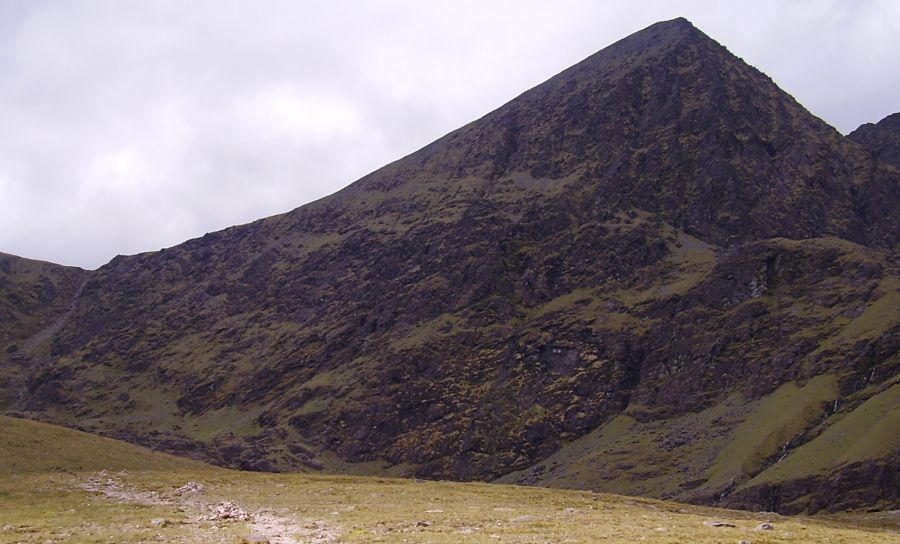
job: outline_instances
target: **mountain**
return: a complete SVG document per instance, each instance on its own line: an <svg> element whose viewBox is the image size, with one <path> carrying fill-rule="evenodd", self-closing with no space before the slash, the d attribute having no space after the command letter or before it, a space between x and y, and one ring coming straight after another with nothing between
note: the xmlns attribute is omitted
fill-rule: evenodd
<svg viewBox="0 0 900 544"><path fill-rule="evenodd" d="M875 124L867 123L861 126L848 135L848 138L858 143L871 152L874 157L879 160L900 168L900 113L894 113Z"/></svg>
<svg viewBox="0 0 900 544"><path fill-rule="evenodd" d="M315 470L465 480L492 480L587 488L781 512L897 507L900 440L900 280L896 249L900 228L897 168L812 115L769 79L681 18L653 25L602 50L483 117L325 198L288 213L217 232L162 251L117 258L87 276L85 286L37 320L53 333L22 359L6 382L25 393L6 396L5 410L224 464L254 470Z"/></svg>
<svg viewBox="0 0 900 544"><path fill-rule="evenodd" d="M85 271L74 267L65 267L49 263L20 258L0 252L0 406L10 406L23 397L19 387L22 374L45 360L44 350L39 349L59 331L74 310L74 302L87 279Z"/></svg>

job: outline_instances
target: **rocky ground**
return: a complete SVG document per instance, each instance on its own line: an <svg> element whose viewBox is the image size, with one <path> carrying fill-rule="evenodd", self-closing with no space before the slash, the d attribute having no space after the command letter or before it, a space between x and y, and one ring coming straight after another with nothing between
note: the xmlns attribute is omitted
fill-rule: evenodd
<svg viewBox="0 0 900 544"><path fill-rule="evenodd" d="M206 486L192 480L169 492L143 491L124 483L122 477L126 472L115 475L103 471L77 484L79 488L119 503L147 506L154 505L171 507L185 516L177 522L167 518L154 518L149 523L154 527L165 527L178 523L186 526L195 542L217 541L222 523L244 522L250 533L243 539L249 542L277 544L327 543L336 541L336 531L323 521L300 522L272 510L247 511L231 501L211 502L205 495Z"/></svg>

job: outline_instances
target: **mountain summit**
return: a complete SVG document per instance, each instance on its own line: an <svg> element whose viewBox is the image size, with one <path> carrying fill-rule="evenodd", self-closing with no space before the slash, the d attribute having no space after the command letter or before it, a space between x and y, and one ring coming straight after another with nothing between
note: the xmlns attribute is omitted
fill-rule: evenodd
<svg viewBox="0 0 900 544"><path fill-rule="evenodd" d="M446 182L469 177L489 183L522 174L541 180L579 179L573 190L582 191L584 199L605 208L635 206L658 214L672 225L710 241L727 245L776 236L799 238L832 234L863 243L885 246L895 243L896 213L882 207L882 183L870 179L874 174L853 166L854 156L837 131L811 115L766 76L746 64L681 18L649 27L610 46L481 119L445 137L391 169L380 171L360 182L367 189L395 187L410 179L420 183L424 173ZM848 156L848 163L837 165L835 156Z"/></svg>
<svg viewBox="0 0 900 544"><path fill-rule="evenodd" d="M76 274L56 269L6 280L20 293L60 284L46 299L55 307L4 333L5 409L235 466L261 470L317 470L507 481L599 489L784 512L898 504L897 479L900 320L895 246L899 235L898 170L812 115L771 81L681 18L649 27L604 49L483 117L324 199L281 215L217 232L162 251L115 259L78 284Z"/></svg>

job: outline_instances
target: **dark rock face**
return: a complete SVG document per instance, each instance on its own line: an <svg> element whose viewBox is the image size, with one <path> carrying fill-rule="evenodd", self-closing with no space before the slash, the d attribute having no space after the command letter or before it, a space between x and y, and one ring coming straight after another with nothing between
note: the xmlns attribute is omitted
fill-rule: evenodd
<svg viewBox="0 0 900 544"><path fill-rule="evenodd" d="M0 253L0 410L12 408L26 386L29 373L47 362L48 356L47 344L65 323L72 309L71 305L85 278L85 271L74 267L65 267L49 263L31 260ZM47 391L47 396L52 396L52 391Z"/></svg>
<svg viewBox="0 0 900 544"><path fill-rule="evenodd" d="M28 375L29 395L17 408L32 415L239 467L260 470L343 470L353 462L372 472L470 480L509 477L530 469L532 482L572 486L570 481L546 479L541 463L617 423L658 430L677 420L685 430L660 436L652 456L635 463L620 448L590 449L569 456L573 472L587 462L592 468L578 476L591 487L720 503L777 461L877 395L891 400L900 365L896 306L899 173L810 114L764 76L682 19L654 25L605 49L471 124L323 199L283 215L213 233L164 251L115 259L89 276L71 318L52 340L51 358ZM735 429L792 384L829 383L809 396L808 407L754 441L754 456L722 483L717 478L729 444L740 442ZM691 471L677 469L697 440L706 449ZM612 471L628 475L630 488L604 487ZM858 505L897 500L873 488L869 500L853 494ZM816 493L790 497L791 508L812 508ZM684 422L722 410L700 431ZM884 459L853 451L880 467Z"/></svg>
<svg viewBox="0 0 900 544"><path fill-rule="evenodd" d="M894 166L900 168L900 113L896 113L886 117L877 123L867 123L862 125L847 136L851 140L858 143L867 150L877 159Z"/></svg>
<svg viewBox="0 0 900 544"><path fill-rule="evenodd" d="M723 504L733 508L761 511L774 511L790 514L821 511L836 512L857 508L864 504L877 508L889 509L900 500L900 458L895 453L891 458L852 463L831 474L757 486L728 498Z"/></svg>

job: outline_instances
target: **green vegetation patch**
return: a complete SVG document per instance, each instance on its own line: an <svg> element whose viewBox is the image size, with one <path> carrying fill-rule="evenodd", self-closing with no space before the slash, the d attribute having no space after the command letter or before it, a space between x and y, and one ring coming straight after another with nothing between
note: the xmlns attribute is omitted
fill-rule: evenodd
<svg viewBox="0 0 900 544"><path fill-rule="evenodd" d="M168 471L175 470L198 470L207 466L198 462L153 451L119 441L40 422L0 416L0 475L18 474L51 471L152 470Z"/></svg>
<svg viewBox="0 0 900 544"><path fill-rule="evenodd" d="M830 470L843 464L895 455L896 444L900 441L900 382L871 398L830 426L816 438L792 451L786 458L773 465L747 483L747 487L761 483L781 481Z"/></svg>
<svg viewBox="0 0 900 544"><path fill-rule="evenodd" d="M822 414L822 404L834 400L837 394L837 380L835 376L823 375L812 379L802 387L793 382L785 384L769 395L760 400L750 415L734 429L728 447L722 450L707 474L710 487L715 488L723 486L732 480L740 481L754 475L762 469L765 461L777 453L812 421Z"/></svg>

